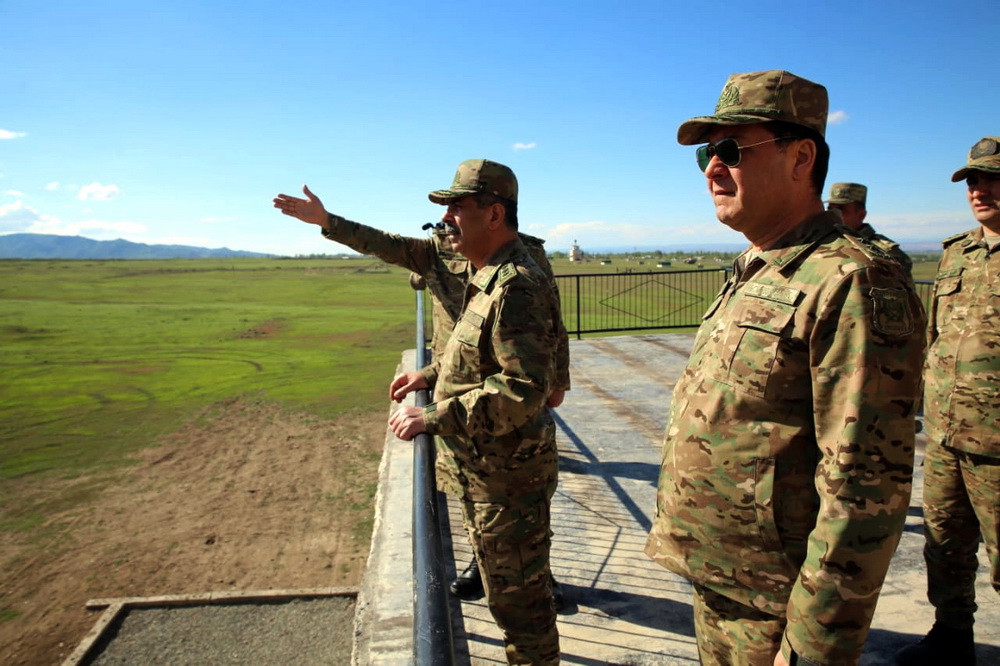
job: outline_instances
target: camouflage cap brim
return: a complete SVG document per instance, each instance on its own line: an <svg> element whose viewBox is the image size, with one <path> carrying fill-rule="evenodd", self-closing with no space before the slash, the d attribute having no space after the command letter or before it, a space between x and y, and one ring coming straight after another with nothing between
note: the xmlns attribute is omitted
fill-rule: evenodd
<svg viewBox="0 0 1000 666"><path fill-rule="evenodd" d="M479 190L462 188L453 188L449 189L433 191L427 195L430 201L437 204L446 205L458 199L471 195L476 194Z"/></svg>
<svg viewBox="0 0 1000 666"><path fill-rule="evenodd" d="M990 173L1000 173L1000 165L995 166L987 165L979 165L977 166L969 166L961 168L952 175L951 180L953 182L958 182L964 180L970 172L978 171Z"/></svg>
<svg viewBox="0 0 1000 666"><path fill-rule="evenodd" d="M724 116L707 116L697 117L682 123L678 130L677 140L680 145L696 145L708 142L707 135L717 126L730 126L765 123L776 119L761 115L733 114Z"/></svg>

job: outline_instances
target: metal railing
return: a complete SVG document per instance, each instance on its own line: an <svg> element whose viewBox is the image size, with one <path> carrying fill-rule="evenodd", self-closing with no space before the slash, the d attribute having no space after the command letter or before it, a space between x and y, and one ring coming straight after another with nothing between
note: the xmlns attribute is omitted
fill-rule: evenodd
<svg viewBox="0 0 1000 666"><path fill-rule="evenodd" d="M568 333L579 338L586 333L594 333L681 328L698 326L704 313L727 279L727 268L689 270L558 275L555 280L560 292L563 320Z"/></svg>
<svg viewBox="0 0 1000 666"><path fill-rule="evenodd" d="M439 517L435 473L435 446L433 438L424 432L414 437L412 543L414 590L413 619L413 655L416 666L447 666L455 663L450 607L444 582L445 578L444 558ZM425 324L422 291L416 291L416 370L421 369L429 362L425 340ZM416 391L415 404L421 408L429 403L428 390Z"/></svg>
<svg viewBox="0 0 1000 666"><path fill-rule="evenodd" d="M560 275L554 277L560 292L563 321L568 333L580 339L583 334L698 327L705 312L728 278L730 268L692 270ZM933 280L916 280L915 284L917 293L928 308L933 291Z"/></svg>

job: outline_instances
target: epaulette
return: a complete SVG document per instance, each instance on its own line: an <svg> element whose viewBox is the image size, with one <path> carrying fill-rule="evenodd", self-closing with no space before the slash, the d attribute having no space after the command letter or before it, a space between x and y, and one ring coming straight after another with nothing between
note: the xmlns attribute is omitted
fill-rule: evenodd
<svg viewBox="0 0 1000 666"><path fill-rule="evenodd" d="M972 232L968 231L965 231L947 238L942 241L942 246L947 247L952 244L967 237Z"/></svg>
<svg viewBox="0 0 1000 666"><path fill-rule="evenodd" d="M496 284L498 287L503 285L517 277L518 273L516 265L511 262L502 264L497 272L497 280Z"/></svg>
<svg viewBox="0 0 1000 666"><path fill-rule="evenodd" d="M884 259L891 259L891 256L883 249L872 243L866 241L854 233L851 229L849 233L843 233L841 236L855 247L863 252L865 256L871 259L879 258Z"/></svg>
<svg viewBox="0 0 1000 666"><path fill-rule="evenodd" d="M543 239L519 232L518 232L521 242L530 245L544 246L545 241Z"/></svg>

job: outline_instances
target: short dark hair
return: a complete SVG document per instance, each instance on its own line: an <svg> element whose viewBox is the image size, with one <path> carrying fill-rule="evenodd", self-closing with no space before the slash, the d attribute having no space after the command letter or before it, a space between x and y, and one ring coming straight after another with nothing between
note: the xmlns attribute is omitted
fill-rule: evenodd
<svg viewBox="0 0 1000 666"><path fill-rule="evenodd" d="M811 176L811 183L817 196L822 197L829 166L830 154L830 148L824 138L818 132L797 124L781 121L766 122L763 127L776 138L780 137L792 140L808 139L813 141L817 148L817 154ZM779 141L779 146L785 146L783 142Z"/></svg>
<svg viewBox="0 0 1000 666"><path fill-rule="evenodd" d="M505 224L514 231L518 231L517 205L516 201L498 196L492 193L480 192L471 196L479 209L486 208L496 203L500 203L504 207L505 213Z"/></svg>

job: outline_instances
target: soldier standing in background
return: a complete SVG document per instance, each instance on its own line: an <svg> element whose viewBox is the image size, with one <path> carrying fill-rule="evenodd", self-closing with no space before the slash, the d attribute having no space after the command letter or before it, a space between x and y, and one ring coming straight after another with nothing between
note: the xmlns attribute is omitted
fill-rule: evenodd
<svg viewBox="0 0 1000 666"><path fill-rule="evenodd" d="M425 407L402 406L390 417L390 426L398 437L409 440L423 431L439 437L448 474L442 480L447 491L459 498L465 525L483 576L488 607L502 632L509 664L559 664L559 642L550 583L550 505L557 484L558 466L554 421L545 403L555 378L555 319L559 317L559 305L548 278L529 256L517 233L517 182L509 168L489 161L479 165L461 164L450 189L429 193L430 200L448 207L442 219L455 249L469 259L476 270L466 288L465 306L440 359L424 370L401 374L391 383L390 398L400 402L409 392L434 385L433 403Z"/></svg>
<svg viewBox="0 0 1000 666"><path fill-rule="evenodd" d="M404 237L361 224L327 212L322 202L304 185L305 199L282 194L276 196L273 203L282 213L321 227L323 237L343 244L363 254L376 256L388 263L411 269L410 284L414 289L425 289L430 293L433 306L432 358L438 361L464 305L465 288L474 270L468 259L454 250L447 234L438 229L430 238ZM560 316L556 322L557 352L556 382L546 404L551 408L558 408L570 386L568 336ZM477 560L473 558L450 585L451 592L464 601L482 598L484 590ZM518 234L533 259L546 274L558 299L558 289L541 240L526 234ZM495 163L485 160L468 160L458 169L490 170ZM563 598L558 584L553 580L557 608L562 606Z"/></svg>
<svg viewBox="0 0 1000 666"><path fill-rule="evenodd" d="M887 237L877 233L869 224L863 223L867 213L866 206L867 186L856 183L836 183L831 186L828 210L835 210L840 212L844 224L855 232L863 239L885 250L888 254L905 268L908 274L912 272L912 261L908 255L900 249L899 245Z"/></svg>
<svg viewBox="0 0 1000 666"><path fill-rule="evenodd" d="M980 537L985 543L993 589L1000 591L1000 401L1000 330L996 321L1000 311L1000 137L985 137L972 147L966 165L953 174L952 182L967 181L967 196L979 227L944 240L929 318L929 349L925 372L924 408L927 431L923 503L928 599L935 608L935 622L929 633L918 643L901 650L895 658L898 665L975 664L974 631L975 585Z"/></svg>
<svg viewBox="0 0 1000 666"><path fill-rule="evenodd" d="M650 558L693 582L695 626L702 665L854 664L862 650L883 581L904 525L911 490L915 415L923 352L924 319L922 305L902 267L845 230L835 214L824 211L821 196L830 154L824 137L828 105L826 88L782 70L731 75L712 114L682 123L677 140L684 145L707 143L696 150L720 221L745 235L752 245L735 261L734 274L704 316L687 366L674 391L657 494L656 516L645 549Z"/></svg>

